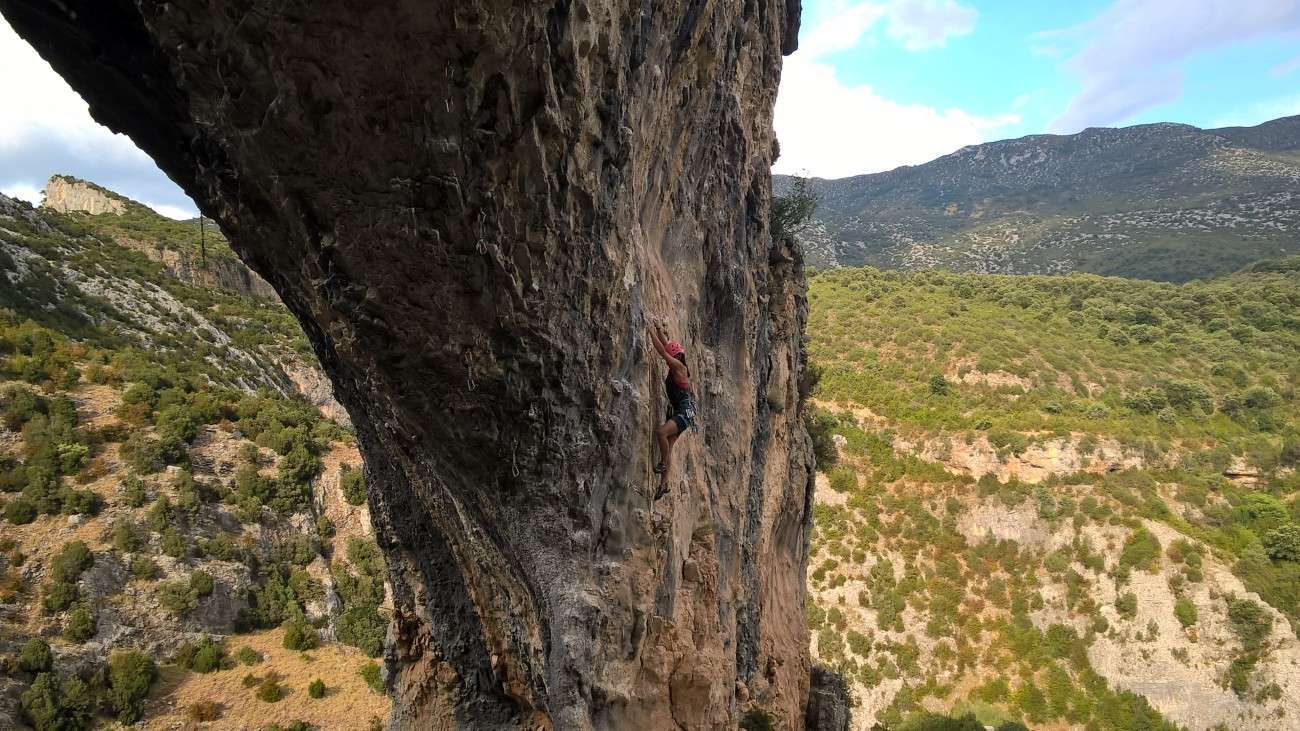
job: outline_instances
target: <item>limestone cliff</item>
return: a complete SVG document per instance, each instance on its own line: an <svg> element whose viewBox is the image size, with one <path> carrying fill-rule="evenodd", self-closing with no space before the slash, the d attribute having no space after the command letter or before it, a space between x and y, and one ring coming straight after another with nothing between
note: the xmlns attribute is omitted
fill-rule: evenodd
<svg viewBox="0 0 1300 731"><path fill-rule="evenodd" d="M53 176L49 180L44 191L43 207L62 213L79 212L95 215L106 214L122 215L125 211L125 202L118 198L111 196L102 190L83 181L64 176Z"/></svg>
<svg viewBox="0 0 1300 731"><path fill-rule="evenodd" d="M231 258L211 258L205 262L185 250L169 249L134 240L128 236L119 236L114 239L122 245L139 251L164 266L168 274L183 281L203 287L226 289L247 295L271 299L277 298L276 292L265 280L238 260Z"/></svg>
<svg viewBox="0 0 1300 731"><path fill-rule="evenodd" d="M111 238L118 244L140 252L164 266L168 274L183 281L203 287L215 287L264 298L275 299L278 295L269 284L226 250L224 256L201 257L198 253L176 246L174 242L155 239L144 240L138 235L122 230L113 230ZM65 175L54 175L47 182L42 207L61 213L81 213L93 216L108 215L122 217L130 211L149 210L142 205L92 183ZM215 239L220 239L218 246L224 248L225 240L216 235L215 224L210 224Z"/></svg>
<svg viewBox="0 0 1300 731"><path fill-rule="evenodd" d="M388 662L395 699L393 728L731 728L742 711L758 705L791 727L803 719L809 672L803 602L812 466L796 387L802 371L803 280L799 262L769 255L767 221L774 142L770 120L784 51L794 48L799 12L795 0L511 3L487 0L443 6L407 1L394 3L107 0L36 3L0 0L5 16L87 100L96 119L132 137L218 222L244 260L268 280L301 321L356 428L371 479L372 520L391 565L395 608ZM700 429L681 439L671 494L654 503L650 430L663 417L662 369L642 337L650 313L664 314L686 346L701 405Z"/></svg>

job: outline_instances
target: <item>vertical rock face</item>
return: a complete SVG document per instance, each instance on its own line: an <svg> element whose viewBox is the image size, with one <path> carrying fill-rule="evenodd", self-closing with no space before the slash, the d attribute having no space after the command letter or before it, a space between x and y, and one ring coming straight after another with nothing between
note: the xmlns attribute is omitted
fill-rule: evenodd
<svg viewBox="0 0 1300 731"><path fill-rule="evenodd" d="M43 207L62 213L81 212L93 215L106 214L122 215L125 211L125 204L120 200L109 196L101 190L91 186L83 181L61 176L55 176L50 178L44 191Z"/></svg>
<svg viewBox="0 0 1300 731"><path fill-rule="evenodd" d="M851 698L846 682L842 676L820 665L815 665L811 672L811 685L805 720L805 731L849 731L851 718Z"/></svg>
<svg viewBox="0 0 1300 731"><path fill-rule="evenodd" d="M126 236L119 236L114 239L118 244L136 250L164 266L168 274L182 281L204 287L225 289L251 296L272 299L278 298L278 294L265 280L238 260L222 258L204 261L184 250L166 249L150 243L138 241Z"/></svg>
<svg viewBox="0 0 1300 731"><path fill-rule="evenodd" d="M299 317L354 424L371 474L372 519L393 571L395 614L388 657L396 728L730 728L744 709L759 705L793 728L804 718L809 672L802 608L811 492L811 457L798 415L804 285L798 260L770 255L767 225L773 140L771 120L783 49L793 50L799 15L796 0L523 3L315 2L76 0L50 4L0 0L5 17L86 97L96 118L131 137L186 188ZM663 314L685 346L701 408L700 427L678 441L670 494L655 503L651 429L664 418L663 369L643 337L650 313Z"/></svg>

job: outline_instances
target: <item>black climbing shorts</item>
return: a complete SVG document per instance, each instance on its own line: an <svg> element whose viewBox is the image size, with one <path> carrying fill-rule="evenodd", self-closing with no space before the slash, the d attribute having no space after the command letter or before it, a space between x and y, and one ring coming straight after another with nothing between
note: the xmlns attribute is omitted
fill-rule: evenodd
<svg viewBox="0 0 1300 731"><path fill-rule="evenodd" d="M690 402L681 405L681 408L671 411L668 419L677 424L679 434L685 432L691 428L694 424L696 416L694 405Z"/></svg>

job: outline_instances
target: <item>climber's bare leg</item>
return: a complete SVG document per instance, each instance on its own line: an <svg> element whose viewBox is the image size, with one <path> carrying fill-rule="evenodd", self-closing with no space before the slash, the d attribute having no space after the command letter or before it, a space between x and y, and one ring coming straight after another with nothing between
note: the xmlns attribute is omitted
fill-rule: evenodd
<svg viewBox="0 0 1300 731"><path fill-rule="evenodd" d="M672 446L680 435L678 424L674 420L670 419L655 429L655 436L659 448L663 479L667 479L668 471L671 467L671 456Z"/></svg>

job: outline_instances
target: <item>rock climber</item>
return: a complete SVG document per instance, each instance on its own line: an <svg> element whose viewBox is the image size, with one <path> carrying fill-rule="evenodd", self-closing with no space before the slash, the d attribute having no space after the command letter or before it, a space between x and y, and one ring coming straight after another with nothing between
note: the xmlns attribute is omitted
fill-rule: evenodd
<svg viewBox="0 0 1300 731"><path fill-rule="evenodd" d="M696 408L692 394L685 352L681 344L668 336L663 321L652 317L649 329L651 340L656 351L668 365L668 374L664 381L668 399L668 419L654 430L660 453L660 460L653 471L662 476L661 486L655 497L661 497L667 484L667 474L671 466L671 453L673 445L682 434L693 426L696 414Z"/></svg>

